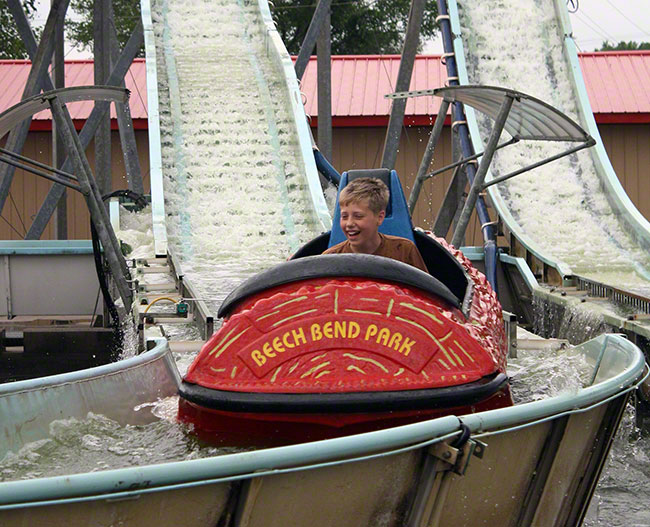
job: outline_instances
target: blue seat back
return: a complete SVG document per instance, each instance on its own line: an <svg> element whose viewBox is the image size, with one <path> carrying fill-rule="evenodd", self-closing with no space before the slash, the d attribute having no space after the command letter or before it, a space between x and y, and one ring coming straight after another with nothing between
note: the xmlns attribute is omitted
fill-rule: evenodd
<svg viewBox="0 0 650 527"><path fill-rule="evenodd" d="M375 177L382 180L389 187L390 196L384 221L378 231L385 234L403 237L414 242L413 227L406 200L396 170L383 169L351 170L343 173L338 189L338 194L351 180L363 177ZM336 207L328 247L331 247L347 239L340 227L340 208L337 195Z"/></svg>

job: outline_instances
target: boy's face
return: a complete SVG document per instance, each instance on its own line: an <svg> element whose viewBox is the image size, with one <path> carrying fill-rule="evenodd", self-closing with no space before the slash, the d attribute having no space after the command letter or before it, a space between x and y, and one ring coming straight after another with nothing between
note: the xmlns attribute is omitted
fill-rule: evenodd
<svg viewBox="0 0 650 527"><path fill-rule="evenodd" d="M347 239L349 240L351 247L354 252L371 253L376 249L380 241L378 230L384 219L385 215L385 211L380 211L377 215L369 208L367 199L363 199L358 202L353 202L340 206L341 215L340 222L340 226Z"/></svg>

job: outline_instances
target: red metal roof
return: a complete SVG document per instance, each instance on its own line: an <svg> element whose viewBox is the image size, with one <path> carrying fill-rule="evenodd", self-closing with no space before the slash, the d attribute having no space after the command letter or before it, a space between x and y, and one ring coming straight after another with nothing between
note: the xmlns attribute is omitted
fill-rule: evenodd
<svg viewBox="0 0 650 527"><path fill-rule="evenodd" d="M580 54L580 62L593 111L598 123L650 123L650 51L614 51L585 53ZM393 91L399 68L399 55L367 55L363 56L332 56L332 110L334 126L384 126L387 122L391 102L383 96ZM0 112L19 101L29 72L30 62L19 60L1 60L0 65ZM131 111L137 128L146 128L146 79L144 59L135 59L126 77L126 86L131 92ZM438 55L416 57L411 89L425 89L443 86L446 78L446 70ZM408 100L406 111L406 124L430 124L440 107L437 98L422 97ZM317 114L316 58L312 57L306 69L301 88L304 94L306 112L316 120ZM93 69L91 60L66 61L66 86L93 85ZM72 118L78 121L86 119L92 109L92 102L76 103L71 109ZM49 112L41 112L36 117L31 129L49 129Z"/></svg>
<svg viewBox="0 0 650 527"><path fill-rule="evenodd" d="M385 124L390 111L391 100L384 98L384 95L393 92L399 69L400 55L372 56L332 56L332 115L336 125L361 126L360 117L364 124ZM443 86L447 76L445 67L438 56L417 56L411 83L411 90L427 89ZM406 119L412 124L430 124L430 117L434 119L439 109L439 99L431 97L420 97L407 100ZM305 109L308 115L318 117L317 100L316 57L312 57L306 69L300 89L305 95Z"/></svg>
<svg viewBox="0 0 650 527"><path fill-rule="evenodd" d="M588 94L597 123L650 123L650 62L650 51L583 52L579 57ZM398 72L399 56L334 56L332 60L332 113L334 126L366 126L370 124L383 125L387 124L390 102L383 95L392 92ZM444 86L447 72L438 56L421 56L416 57L410 90L419 90ZM439 98L421 97L408 100L406 111L406 124L430 124L430 117L435 117L439 107ZM317 119L316 58L312 57L305 72L301 89L305 96L305 107L308 114ZM337 83L336 79L344 79Z"/></svg>
<svg viewBox="0 0 650 527"><path fill-rule="evenodd" d="M16 104L21 100L23 89L28 77L32 62L25 60L0 60L0 112ZM135 128L146 128L147 111L146 100L146 75L144 59L135 59L125 77L125 87L131 91L130 100L130 106ZM94 84L93 60L71 60L65 62L65 86L81 86ZM93 101L69 103L70 112L75 123L88 117L93 108ZM50 129L51 113L44 110L33 117L32 130ZM111 104L111 116L115 118L114 108Z"/></svg>
<svg viewBox="0 0 650 527"><path fill-rule="evenodd" d="M592 108L598 122L650 122L650 51L620 51L581 53L580 58L580 63Z"/></svg>

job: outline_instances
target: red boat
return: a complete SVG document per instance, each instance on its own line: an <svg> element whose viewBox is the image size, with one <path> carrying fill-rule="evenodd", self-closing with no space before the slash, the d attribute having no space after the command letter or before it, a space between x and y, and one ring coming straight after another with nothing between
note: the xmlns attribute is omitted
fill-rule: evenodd
<svg viewBox="0 0 650 527"><path fill-rule="evenodd" d="M228 296L218 312L225 320L221 329L205 344L184 379L180 391L179 420L192 424L197 434L219 444L263 446L315 440L388 427L440 416L487 410L512 404L505 371L506 347L500 304L486 279L460 252L432 235L412 228L396 173L372 170L389 184L391 199L381 232L410 237L417 245L431 274L398 261L372 255L356 254L321 255L322 251L337 240L338 217L334 217L334 229L310 242L289 261L250 278ZM350 178L369 176L369 170L344 173L341 189Z"/></svg>

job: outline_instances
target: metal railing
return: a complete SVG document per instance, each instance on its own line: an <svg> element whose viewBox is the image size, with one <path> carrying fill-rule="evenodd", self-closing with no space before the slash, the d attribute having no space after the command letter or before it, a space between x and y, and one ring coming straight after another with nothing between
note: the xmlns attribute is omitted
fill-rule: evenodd
<svg viewBox="0 0 650 527"><path fill-rule="evenodd" d="M580 276L575 275L577 289L587 291L589 296L603 298L605 298L614 303L632 307L635 311L650 315L650 298L644 296L636 293L611 286Z"/></svg>

